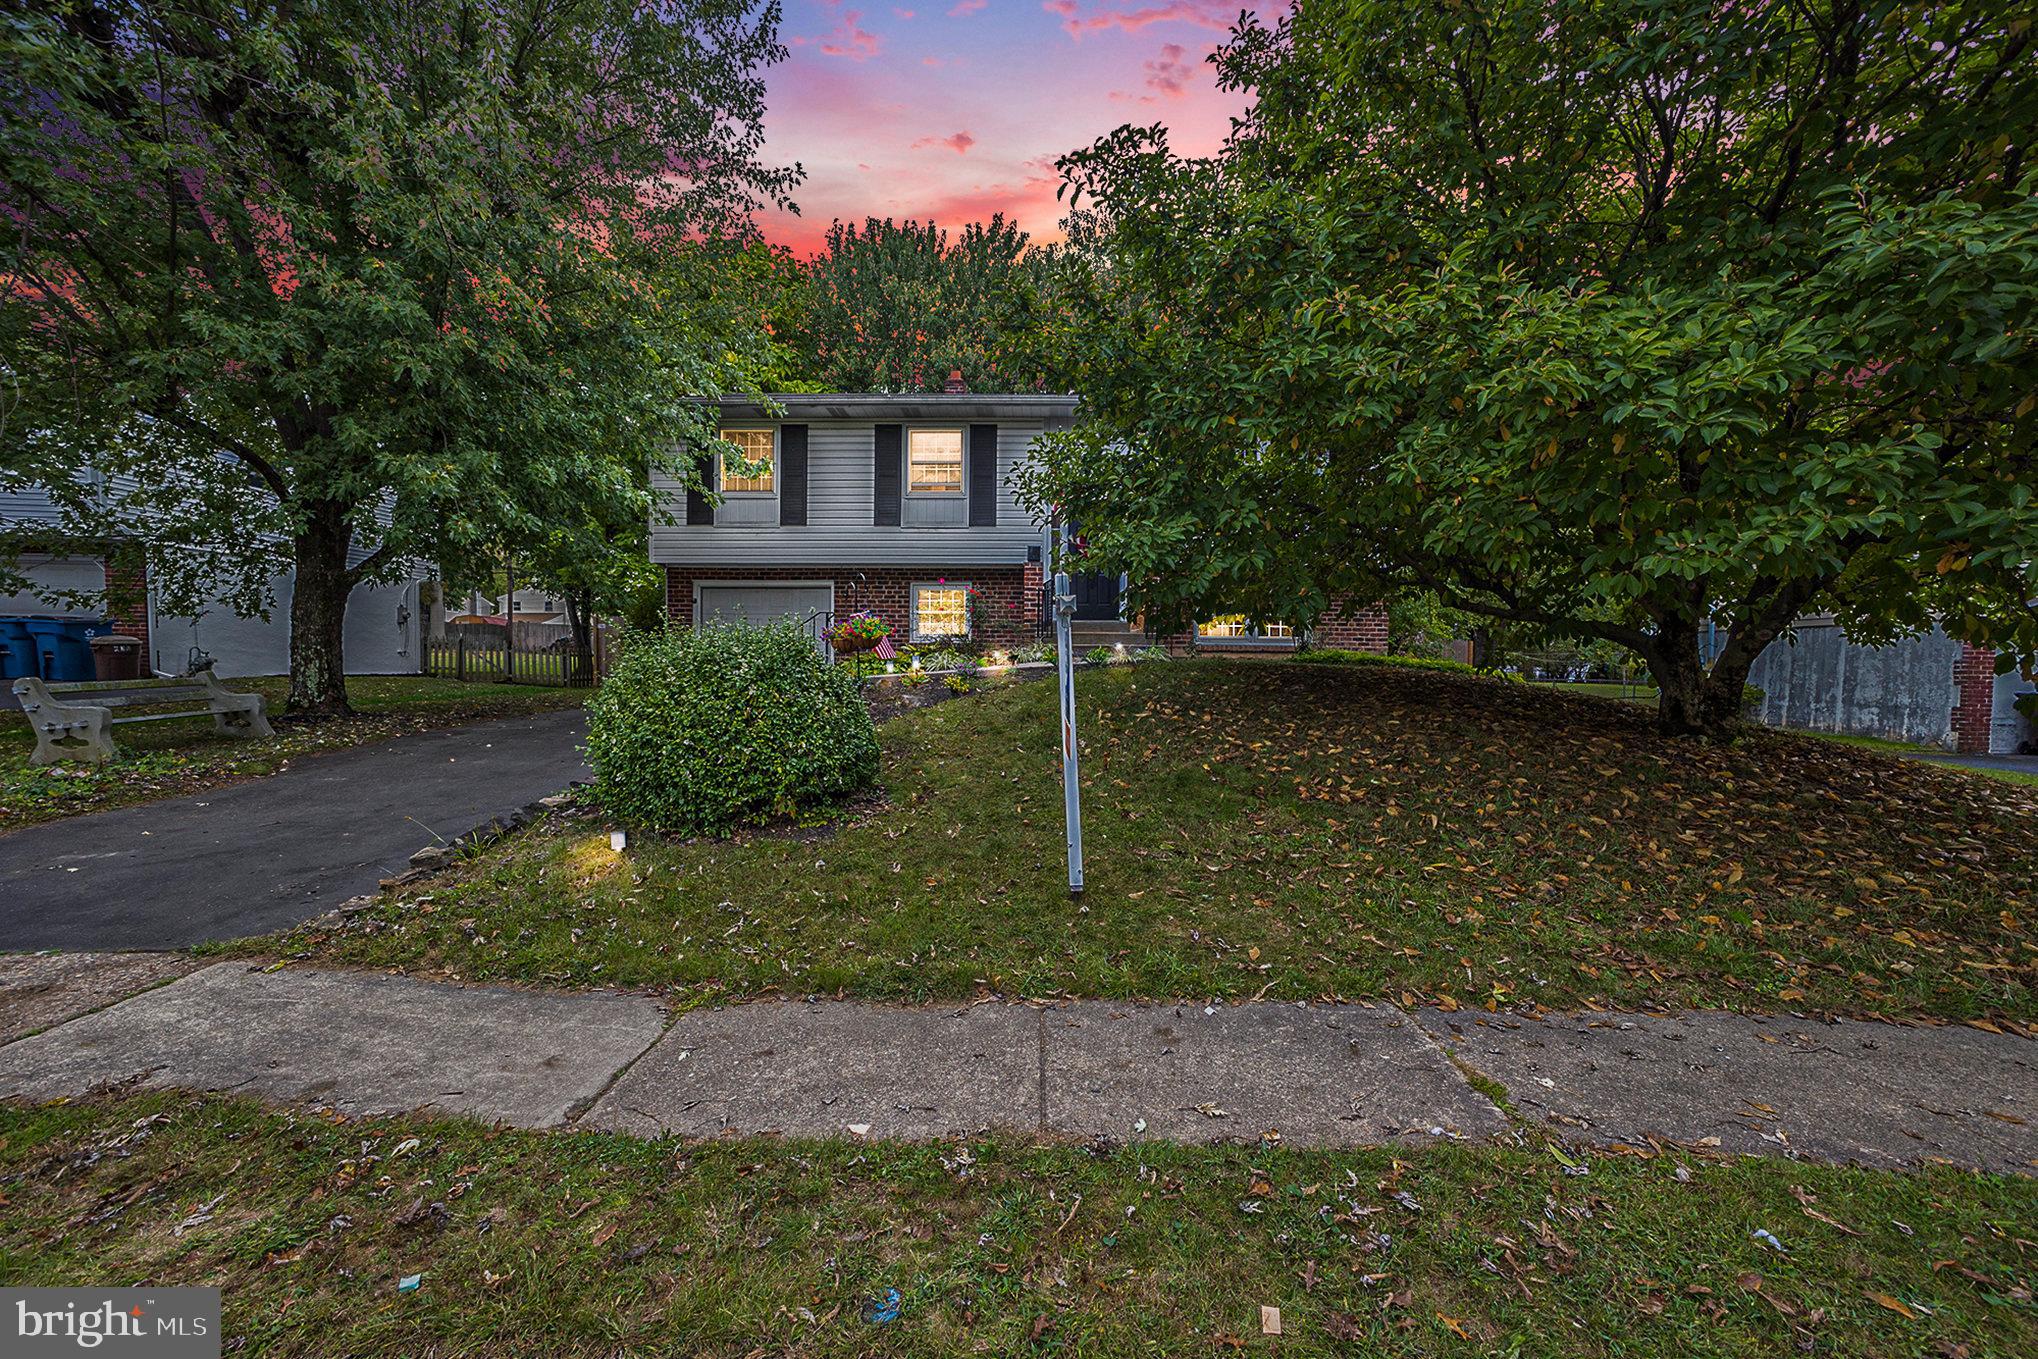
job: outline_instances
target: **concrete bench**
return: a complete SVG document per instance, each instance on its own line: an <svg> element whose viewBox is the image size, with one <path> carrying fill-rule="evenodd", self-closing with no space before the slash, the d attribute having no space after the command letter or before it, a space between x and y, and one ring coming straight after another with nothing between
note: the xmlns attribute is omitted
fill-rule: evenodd
<svg viewBox="0 0 2038 1359"><path fill-rule="evenodd" d="M38 740L31 764L44 765L66 759L105 761L118 755L111 730L114 725L212 716L217 732L236 737L274 737L261 695L229 692L207 671L184 682L162 685L107 686L79 685L49 685L35 676L16 679L12 689ZM114 716L121 709L198 702L205 705L176 711Z"/></svg>

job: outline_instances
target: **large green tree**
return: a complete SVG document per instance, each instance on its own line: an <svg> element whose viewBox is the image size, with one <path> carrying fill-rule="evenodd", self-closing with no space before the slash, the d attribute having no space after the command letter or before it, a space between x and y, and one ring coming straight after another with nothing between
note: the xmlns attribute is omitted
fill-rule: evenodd
<svg viewBox="0 0 2038 1359"><path fill-rule="evenodd" d="M590 500L605 512L671 449L704 436L708 417L684 396L717 391L729 375L729 334L692 328L661 283L717 242L751 236L750 212L784 196L798 174L761 163L762 67L780 58L777 5L756 0L617 0L213 3L209 0L60 0L10 12L0 31L0 245L7 295L1 342L23 404L8 413L6 461L50 481L83 466L109 473L132 507L186 506L184 536L221 558L286 557L291 569L291 706L306 711L346 709L342 625L350 588L394 573L410 555L459 556Z"/></svg>
<svg viewBox="0 0 2038 1359"><path fill-rule="evenodd" d="M977 391L1023 391L1062 386L1068 374L1055 333L1071 261L1051 248L1032 247L1026 233L998 213L985 223L969 223L956 236L932 223L870 219L861 226L837 221L827 231L824 249L807 265L803 287L787 297L779 328L812 384L829 391L939 391L952 371Z"/></svg>
<svg viewBox="0 0 2038 1359"><path fill-rule="evenodd" d="M1223 84L1258 96L1222 153L1205 161L1174 156L1161 129L1125 128L1062 163L1079 197L1095 208L1110 261L1080 297L1081 384L1091 425L1054 446L1029 493L1082 523L1093 556L1128 571L1150 612L1182 617L1213 604L1308 619L1332 597L1428 588L1453 607L1555 636L1614 641L1644 656L1662 687L1667 730L1728 732L1752 661L1802 612L1833 611L1857 638L1882 640L1941 621L1955 635L2038 653L2033 597L2038 216L2027 145L2038 118L2032 23L2002 5L1788 0L1556 0L1492 6L1354 0L1300 6L1272 26L1247 19L1214 58ZM1708 664L1699 637L1709 620L1732 638Z"/></svg>

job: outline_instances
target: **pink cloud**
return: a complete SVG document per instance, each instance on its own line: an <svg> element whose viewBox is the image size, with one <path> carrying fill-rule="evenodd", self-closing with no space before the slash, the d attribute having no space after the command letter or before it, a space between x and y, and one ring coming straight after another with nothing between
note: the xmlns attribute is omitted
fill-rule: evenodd
<svg viewBox="0 0 2038 1359"><path fill-rule="evenodd" d="M947 13L952 17L961 17L981 11L987 6L989 0L959 0Z"/></svg>
<svg viewBox="0 0 2038 1359"><path fill-rule="evenodd" d="M1186 51L1180 44L1169 43L1163 46L1158 59L1143 62L1147 87L1162 95L1173 98L1184 98L1194 69L1185 61Z"/></svg>
<svg viewBox="0 0 2038 1359"><path fill-rule="evenodd" d="M1086 15L1079 0L1043 0L1043 10L1062 16L1064 29L1078 39L1085 33L1115 28L1131 32L1159 23L1186 23L1219 31L1228 30L1239 11L1237 0L1170 0L1166 3L1132 7L1120 7L1105 3Z"/></svg>
<svg viewBox="0 0 2038 1359"><path fill-rule="evenodd" d="M936 146L944 146L953 150L958 154L966 154L976 143L976 138L967 131L959 131L947 137L924 136L911 143L912 149L921 149Z"/></svg>
<svg viewBox="0 0 2038 1359"><path fill-rule="evenodd" d="M903 21L910 21L916 17L916 11L909 9L894 6L892 11L895 17Z"/></svg>
<svg viewBox="0 0 2038 1359"><path fill-rule="evenodd" d="M861 28L862 11L845 9L836 28L819 46L824 54L859 61L867 60L880 54L881 41L878 35Z"/></svg>

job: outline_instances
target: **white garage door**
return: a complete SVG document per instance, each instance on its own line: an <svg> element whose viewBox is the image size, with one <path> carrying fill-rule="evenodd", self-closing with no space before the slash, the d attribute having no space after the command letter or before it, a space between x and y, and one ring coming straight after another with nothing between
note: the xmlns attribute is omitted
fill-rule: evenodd
<svg viewBox="0 0 2038 1359"><path fill-rule="evenodd" d="M19 573L35 584L33 589L16 594L0 594L0 615L65 616L103 617L105 577L102 560L89 557L73 558L23 553L18 562ZM56 603L44 598L44 592L62 596Z"/></svg>
<svg viewBox="0 0 2038 1359"><path fill-rule="evenodd" d="M745 585L701 584L698 588L696 618L698 622L716 621L761 624L790 619L809 627L818 640L832 606L833 588L825 582Z"/></svg>

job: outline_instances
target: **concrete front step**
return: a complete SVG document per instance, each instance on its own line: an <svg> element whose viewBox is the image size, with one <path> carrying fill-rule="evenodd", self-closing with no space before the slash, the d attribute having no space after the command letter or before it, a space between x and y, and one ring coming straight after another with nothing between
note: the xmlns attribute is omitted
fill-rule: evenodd
<svg viewBox="0 0 2038 1359"><path fill-rule="evenodd" d="M1072 624L1071 632L1072 640L1079 649L1103 645L1145 646L1149 642L1144 630L1120 622L1092 622L1080 621Z"/></svg>

